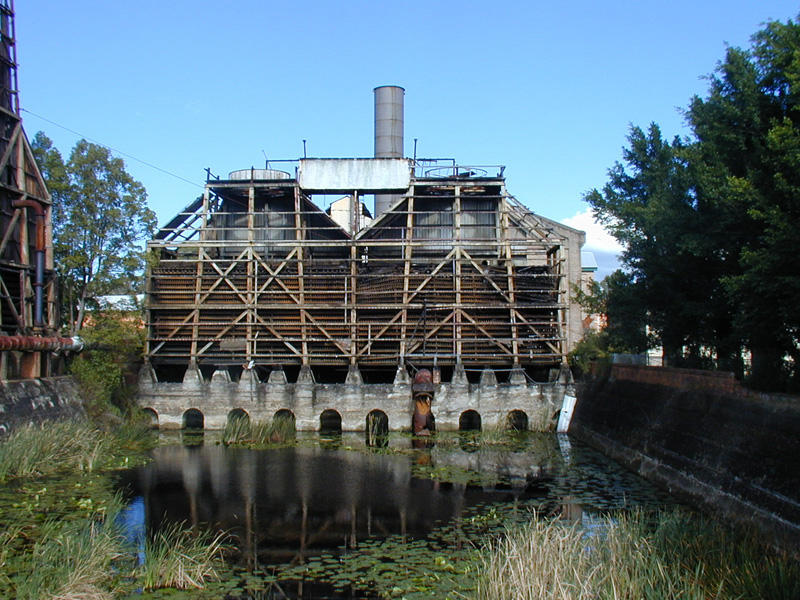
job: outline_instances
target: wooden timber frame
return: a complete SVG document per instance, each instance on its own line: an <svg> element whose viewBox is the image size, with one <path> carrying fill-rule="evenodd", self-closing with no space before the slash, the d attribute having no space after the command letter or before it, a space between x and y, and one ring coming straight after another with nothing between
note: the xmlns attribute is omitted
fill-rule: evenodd
<svg viewBox="0 0 800 600"><path fill-rule="evenodd" d="M20 114L17 85L17 69L13 1L0 0L0 336L24 336L33 338L52 335L57 331L56 288L53 267L51 213L51 201L22 125ZM0 351L0 379L26 379L53 375L53 354L43 351L9 351ZM42 287L42 318L38 323L34 309L37 233L43 236L44 264Z"/></svg>
<svg viewBox="0 0 800 600"><path fill-rule="evenodd" d="M583 243L583 234L532 213L507 192L501 169L496 177L464 176L460 167L447 176L411 176L411 184L390 209L361 231L345 231L317 206L295 179L208 180L204 194L168 223L148 245L152 259L147 278L148 308L146 357L160 381L180 381L182 371L193 363L206 371L229 370L233 376L244 365L256 368L262 381L272 369L296 370L305 365L313 368L317 381L341 382L356 367L366 382L391 381L398 366L451 368L461 363L469 373L492 367L500 374L520 367L530 372L561 366L568 350L569 283L581 266L568 264ZM359 189L350 193L354 214L363 193Z"/></svg>

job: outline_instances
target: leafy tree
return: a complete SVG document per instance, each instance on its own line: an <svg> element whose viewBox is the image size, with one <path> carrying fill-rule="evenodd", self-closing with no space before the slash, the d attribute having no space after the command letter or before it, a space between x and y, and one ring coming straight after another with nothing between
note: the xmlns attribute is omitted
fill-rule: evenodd
<svg viewBox="0 0 800 600"><path fill-rule="evenodd" d="M141 362L141 350L144 345L144 328L138 319L129 315L111 311L106 311L93 316L81 332L87 348L73 358L69 368L79 385L87 412L96 421L100 421L110 415L118 417L130 412L135 405L132 400L133 389L128 380L136 374Z"/></svg>
<svg viewBox="0 0 800 600"><path fill-rule="evenodd" d="M617 270L606 277L600 282L593 281L588 293L575 289L575 300L589 312L604 315L605 323L602 336L587 336L589 348L600 347L606 352L641 353L648 348L647 325L647 317L644 306L637 296L637 289L632 275L621 270Z"/></svg>
<svg viewBox="0 0 800 600"><path fill-rule="evenodd" d="M146 205L146 190L126 172L124 162L112 156L107 148L80 139L73 149L68 162L64 164L60 154L41 131L35 136L32 146L37 160L43 167L43 172L53 199L54 250L64 296L68 305L69 327L73 334L80 331L85 321L87 305L95 296L122 291L134 292L141 278L144 256L142 242L152 236L156 225L155 215Z"/></svg>
<svg viewBox="0 0 800 600"><path fill-rule="evenodd" d="M602 191L592 190L585 197L597 215L626 247L622 259L629 281L619 289L626 290L625 301L644 310L671 364L709 365L740 371L743 346L752 352L752 383L760 387L778 388L800 383L800 312L795 308L800 297L800 272L797 268L800 242L795 232L800 213L800 24L770 22L752 38L751 49L730 48L709 81L708 96L693 98L685 114L694 136L667 143L654 123L646 132L632 127L622 163L609 170L609 181ZM607 298L610 313L619 301Z"/></svg>
<svg viewBox="0 0 800 600"><path fill-rule="evenodd" d="M726 223L726 237L720 236L719 244L734 265L721 275L720 281L735 309L733 319L739 336L752 353L752 380L758 387L776 387L793 368L796 383L799 365L800 315L795 308L800 295L800 273L796 264L800 248L795 230L800 216L800 26L790 20L786 23L772 22L754 36L751 50L731 48L711 79L708 98L694 97L686 114L697 136L696 151L706 168L717 173L717 202L722 221ZM787 363L783 359L787 354L794 360Z"/></svg>
<svg viewBox="0 0 800 600"><path fill-rule="evenodd" d="M647 312L649 324L663 347L668 363L679 364L685 362L684 347L699 347L703 324L708 321L708 300L713 291L709 289L706 273L709 269L708 261L698 250L704 243L706 221L690 169L685 157L686 147L678 138L670 142L664 140L657 125L651 124L647 132L632 126L628 137L629 145L622 153L626 164L617 163L609 172L609 181L601 191L592 190L585 197L597 216L625 246L621 259L627 269L626 273L617 273L609 285L616 295L608 300L608 313L617 312L622 320L633 318L636 323ZM640 346L641 340L633 340L631 333L620 330L621 339L628 339L628 346Z"/></svg>

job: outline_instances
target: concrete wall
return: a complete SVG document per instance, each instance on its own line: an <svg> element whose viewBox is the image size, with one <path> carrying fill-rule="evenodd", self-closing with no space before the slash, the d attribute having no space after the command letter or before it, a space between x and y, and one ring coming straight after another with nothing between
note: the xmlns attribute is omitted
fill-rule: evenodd
<svg viewBox="0 0 800 600"><path fill-rule="evenodd" d="M204 382L197 368L189 368L182 383L157 382L150 367L144 366L140 375L138 401L140 407L155 410L160 428L179 428L183 426L183 417L186 410L194 408L203 413L205 428L220 429L224 427L232 410L243 409L253 421L271 420L277 410L288 409L295 415L297 429L301 431L315 431L320 429L320 415L325 410L334 410L341 415L343 431L365 431L367 414L373 410L381 410L388 416L390 430L410 430L413 410L410 380L404 370L399 370L393 384L363 384L357 370L349 372L346 384L316 384L307 366L301 370L296 383L287 383L283 371L273 371L267 383L257 381L252 372L245 372L239 382L231 382L226 371L216 371L209 382ZM463 369L457 368L451 382L437 385L433 405L437 428L443 430L458 430L461 413L474 409L480 416L483 429L505 428L508 413L519 409L527 414L530 430L546 430L553 428L562 404L565 387L564 383L530 384L522 372L513 373L508 384L498 384L494 373L488 370L483 373L480 384L469 384Z"/></svg>
<svg viewBox="0 0 800 600"><path fill-rule="evenodd" d="M74 380L70 377L53 377L47 378L12 381L0 381L0 435L7 433L13 429L27 424L59 419L81 418L85 417L83 406Z"/></svg>
<svg viewBox="0 0 800 600"><path fill-rule="evenodd" d="M615 364L607 375L586 379L578 384L578 399L570 432L675 494L708 511L730 520L753 524L781 545L800 549L800 470L797 466L800 453L800 398L760 394L743 389L730 375L678 369Z"/></svg>

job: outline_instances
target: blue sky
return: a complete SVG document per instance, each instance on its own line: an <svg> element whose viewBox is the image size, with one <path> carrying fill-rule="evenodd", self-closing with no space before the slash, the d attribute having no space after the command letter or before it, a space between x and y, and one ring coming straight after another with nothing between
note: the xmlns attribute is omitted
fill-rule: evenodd
<svg viewBox="0 0 800 600"><path fill-rule="evenodd" d="M505 2L434 1L270 2L243 1L211 2L178 0L126 2L16 0L16 24L21 106L28 136L43 129L66 157L79 136L49 123L46 119L189 180L192 184L125 157L128 170L147 187L150 204L163 224L202 191L205 166L219 174L263 164L264 158L299 158L306 138L310 157L370 157L373 147L373 87L389 84L405 87L405 153L413 153L413 139L418 137L418 156L455 157L460 164L505 164L508 190L537 213L590 230L588 245L613 257L614 246L595 232L581 197L587 190L604 185L607 170L620 156L629 126L658 122L667 136L687 134L680 111L694 94L705 94L704 78L724 55L726 45L747 46L751 35L767 20L795 18L800 10L798 3L777 0ZM599 258L602 275L608 260Z"/></svg>

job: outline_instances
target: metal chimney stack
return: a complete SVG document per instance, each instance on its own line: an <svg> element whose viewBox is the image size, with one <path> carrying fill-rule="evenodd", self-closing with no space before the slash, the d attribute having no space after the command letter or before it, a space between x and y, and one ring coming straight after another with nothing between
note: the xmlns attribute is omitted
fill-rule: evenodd
<svg viewBox="0 0 800 600"><path fill-rule="evenodd" d="M374 88L374 158L404 158L403 142L404 132L404 88L397 86L382 86ZM374 217L376 218L391 207L391 205L401 196L390 194L375 195Z"/></svg>

